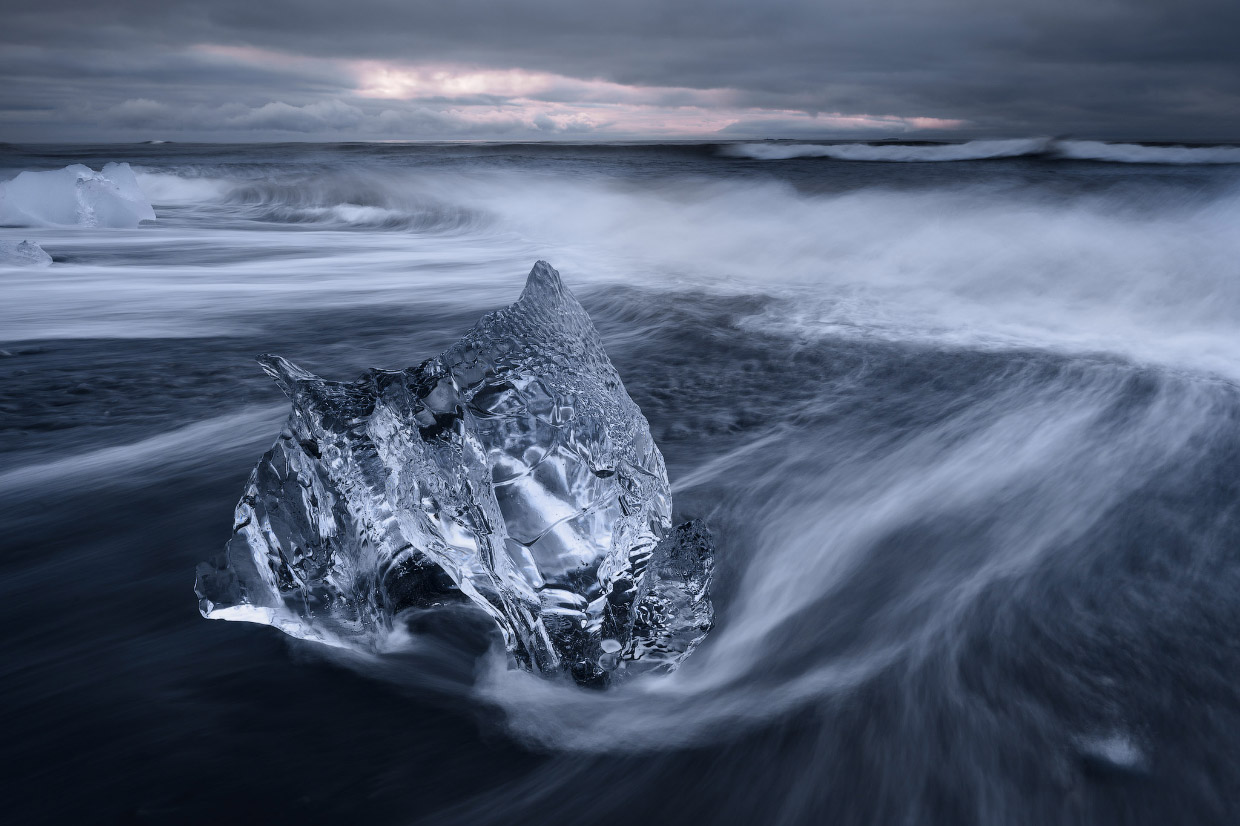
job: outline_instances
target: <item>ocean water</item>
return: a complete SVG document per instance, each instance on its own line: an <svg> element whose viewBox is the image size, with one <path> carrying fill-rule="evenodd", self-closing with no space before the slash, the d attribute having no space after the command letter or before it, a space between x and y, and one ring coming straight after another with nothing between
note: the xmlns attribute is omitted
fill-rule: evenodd
<svg viewBox="0 0 1240 826"><path fill-rule="evenodd" d="M1240 806L1240 173L1236 149L1036 140L950 145L695 144L557 145L442 144L0 146L0 182L24 171L128 161L158 218L135 229L0 226L0 241L35 241L54 258L50 268L0 268L0 716L9 807L15 822L495 824L531 823L956 824L1235 823ZM486 623L467 611L421 618L402 651L377 658L294 641L267 627L202 620L193 593L194 565L222 550L247 472L277 434L287 404L252 356L276 351L331 379L415 364L450 344L482 313L515 300L532 263L548 259L587 309L666 458L679 518L703 517L717 537L716 628L677 674L595 692L509 670Z"/></svg>

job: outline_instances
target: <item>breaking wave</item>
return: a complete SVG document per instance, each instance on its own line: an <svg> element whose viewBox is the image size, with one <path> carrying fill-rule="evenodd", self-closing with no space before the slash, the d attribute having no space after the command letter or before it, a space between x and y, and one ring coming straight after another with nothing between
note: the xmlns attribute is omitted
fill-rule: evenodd
<svg viewBox="0 0 1240 826"><path fill-rule="evenodd" d="M139 175L139 181L155 204L174 205L213 203L226 210L232 218L265 223L303 226L315 229L349 228L403 230L422 232L464 231L477 226L485 220L473 209L435 197L399 174L393 180L363 169L344 173L323 174L295 171L280 179L225 178L216 170L211 177L150 172Z"/></svg>

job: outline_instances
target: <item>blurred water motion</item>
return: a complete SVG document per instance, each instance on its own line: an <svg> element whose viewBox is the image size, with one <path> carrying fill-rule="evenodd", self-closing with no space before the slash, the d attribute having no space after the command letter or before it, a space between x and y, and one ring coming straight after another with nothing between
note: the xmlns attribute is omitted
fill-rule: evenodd
<svg viewBox="0 0 1240 826"><path fill-rule="evenodd" d="M2 148L1 174L128 161L158 218L137 228L0 228L0 240L36 242L54 258L50 268L0 270L0 410L4 731L18 821L218 822L222 819L378 823L651 822L1033 824L1231 822L1240 785L1240 651L1235 644L1240 540L1240 191L1234 166L1106 163L1045 154L955 163L856 163L826 157L746 158L709 146L169 146ZM444 348L483 311L513 301L533 260L553 260L598 325L607 351L665 455L679 519L705 517L717 539L716 628L678 673L599 693L508 670L486 623L467 610L421 618L404 653L376 658L287 641L273 629L201 621L192 592L194 565L227 542L237 490L279 428L283 400L251 358L275 350L328 378L349 379L368 366L402 368Z"/></svg>

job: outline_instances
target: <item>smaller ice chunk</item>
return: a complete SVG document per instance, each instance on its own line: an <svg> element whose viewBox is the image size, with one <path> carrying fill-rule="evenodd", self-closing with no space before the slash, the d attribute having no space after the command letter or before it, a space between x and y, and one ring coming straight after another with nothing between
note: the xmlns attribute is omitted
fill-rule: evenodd
<svg viewBox="0 0 1240 826"><path fill-rule="evenodd" d="M11 180L0 184L0 226L71 226L128 228L137 226L141 221L153 221L157 218L150 203L143 193L128 163L109 163L99 173L82 164L75 164L60 170L41 172L24 171Z"/></svg>
<svg viewBox="0 0 1240 826"><path fill-rule="evenodd" d="M624 664L630 673L659 672L666 673L674 670L696 647L713 627L714 612L708 593L713 574L713 540L710 532L702 521L696 519L677 526L662 539L652 553L647 572L636 592L631 629L631 639Z"/></svg>
<svg viewBox="0 0 1240 826"><path fill-rule="evenodd" d="M0 240L0 267L48 267L52 262L52 258L36 243L26 240L20 242Z"/></svg>

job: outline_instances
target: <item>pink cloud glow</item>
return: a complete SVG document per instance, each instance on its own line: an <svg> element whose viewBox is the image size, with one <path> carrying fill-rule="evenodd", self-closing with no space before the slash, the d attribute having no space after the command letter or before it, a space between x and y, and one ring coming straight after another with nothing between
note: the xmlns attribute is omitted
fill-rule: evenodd
<svg viewBox="0 0 1240 826"><path fill-rule="evenodd" d="M433 106L438 113L455 122L480 126L518 124L540 133L587 132L602 137L611 135L673 137L703 136L738 127L751 132L797 130L892 132L960 128L963 121L862 113L815 113L794 109L741 105L738 90L628 85L597 79L583 79L516 68L500 69L466 66L311 58L248 47L201 45L196 50L207 58L339 80L343 94L366 100ZM400 106L381 112L378 119L393 126L401 122Z"/></svg>
<svg viewBox="0 0 1240 826"><path fill-rule="evenodd" d="M362 60L351 65L357 77L359 96L378 99L425 100L482 97L502 100L509 116L516 110L526 119L548 118L561 129L579 128L629 134L647 134L665 136L710 134L742 122L759 127L762 122L797 124L827 130L918 130L959 128L963 121L920 117L910 118L864 114L821 113L813 114L798 110L737 106L734 102L738 96L736 90L639 86L515 69L501 70L429 65L413 66Z"/></svg>

